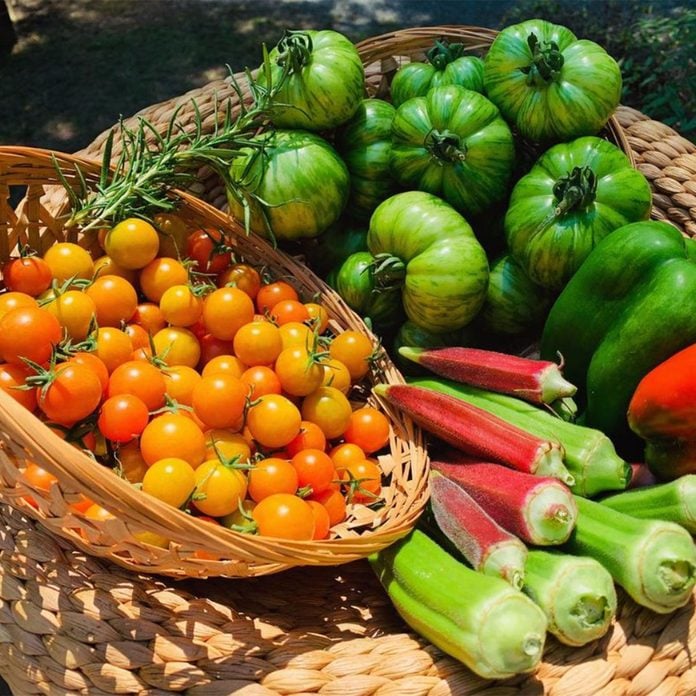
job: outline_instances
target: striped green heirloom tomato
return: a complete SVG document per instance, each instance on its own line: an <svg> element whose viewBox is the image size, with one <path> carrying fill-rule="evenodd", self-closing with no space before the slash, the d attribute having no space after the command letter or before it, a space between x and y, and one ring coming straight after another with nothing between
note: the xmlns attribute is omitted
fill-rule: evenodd
<svg viewBox="0 0 696 696"><path fill-rule="evenodd" d="M512 133L496 106L483 95L456 85L431 88L425 97L416 97L405 102L397 110L393 125L390 163L393 176L405 187L429 192L443 198L464 215L480 213L505 197L513 168L515 151Z"/></svg>
<svg viewBox="0 0 696 696"><path fill-rule="evenodd" d="M454 331L466 325L476 316L485 298L489 274L488 260L469 223L450 205L434 195L420 191L408 191L394 195L379 205L371 218L367 241L369 250L376 260L374 272L378 283L401 287L402 303L408 319L423 329L435 332Z"/></svg>
<svg viewBox="0 0 696 696"><path fill-rule="evenodd" d="M393 105L378 98L363 99L352 119L336 133L335 147L344 160L350 173L351 182L349 201L346 212L355 220L367 222L370 216L378 204L397 191L398 186L390 173L391 133L395 110Z"/></svg>
<svg viewBox="0 0 696 696"><path fill-rule="evenodd" d="M303 130L277 130L261 133L233 160L229 170L230 180L227 191L230 213L256 233L277 240L289 240L318 236L339 218L346 204L349 187L349 175L345 164L330 144L318 135Z"/></svg>
<svg viewBox="0 0 696 696"><path fill-rule="evenodd" d="M561 290L597 243L616 229L628 223L648 219L651 207L651 193L649 184L643 175L632 167L626 155L612 143L594 136L588 136L554 146L543 154L529 172L519 180L513 188L504 222L505 233L510 253L533 282L550 290Z"/></svg>
<svg viewBox="0 0 696 696"><path fill-rule="evenodd" d="M507 121L516 126L522 136L536 142L556 142L569 140L580 136L597 134L606 123L619 103L622 85L621 71L615 60L599 45L591 41L577 38L568 28L540 19L532 19L505 28L496 37L484 59L484 82L486 94L498 107Z"/></svg>
<svg viewBox="0 0 696 696"><path fill-rule="evenodd" d="M337 127L350 119L358 108L365 92L364 68L359 54L354 44L343 34L330 30L304 30L300 31L288 31L269 54L271 88L276 90L270 114L273 124L281 128L298 128L313 131L320 131ZM268 87L268 76L262 65L257 79L261 86Z"/></svg>
<svg viewBox="0 0 696 696"><path fill-rule="evenodd" d="M395 74L391 86L391 101L396 108L409 99L418 96L425 96L431 87L455 84L483 94L483 60L475 55L463 55L464 45L459 43L449 43L445 40L437 40L426 54L427 62L416 61L402 65Z"/></svg>

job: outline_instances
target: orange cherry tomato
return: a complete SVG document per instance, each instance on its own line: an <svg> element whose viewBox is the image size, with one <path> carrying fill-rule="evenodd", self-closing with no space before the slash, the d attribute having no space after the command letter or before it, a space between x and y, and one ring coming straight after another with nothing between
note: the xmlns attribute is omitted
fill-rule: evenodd
<svg viewBox="0 0 696 696"><path fill-rule="evenodd" d="M196 229L188 235L186 249L186 254L194 263L195 272L216 276L225 270L231 264L231 254L223 235L220 231L213 228Z"/></svg>
<svg viewBox="0 0 696 696"><path fill-rule="evenodd" d="M97 407L102 399L103 389L99 377L89 368L84 365L73 362L66 362L55 367L54 376L48 384L39 391L37 402L39 408L50 421L63 425L71 425L89 416Z"/></svg>
<svg viewBox="0 0 696 696"><path fill-rule="evenodd" d="M106 233L104 244L104 250L113 260L118 265L127 269L142 269L157 256L159 249L159 236L153 226L145 220L137 218L127 218L116 225Z"/></svg>
<svg viewBox="0 0 696 696"><path fill-rule="evenodd" d="M330 532L331 522L329 513L326 507L317 501L316 500L306 499L307 504L311 507L314 516L315 524L315 530L312 538L315 540L322 540L328 538Z"/></svg>
<svg viewBox="0 0 696 696"><path fill-rule="evenodd" d="M71 356L67 362L72 362L84 365L94 372L99 379L102 386L103 395L106 395L109 381L109 374L106 364L94 353L83 351L79 351Z"/></svg>
<svg viewBox="0 0 696 696"><path fill-rule="evenodd" d="M36 389L32 388L26 389L26 378L34 372L25 366L8 363L2 363L0 366L0 388L24 407L30 411L35 411L37 404Z"/></svg>
<svg viewBox="0 0 696 696"><path fill-rule="evenodd" d="M81 341L85 339L90 331L94 326L97 314L97 306L92 297L79 290L69 290L57 295L50 291L53 295L53 299L42 306L57 318L62 328L66 331L68 336L75 341Z"/></svg>
<svg viewBox="0 0 696 696"><path fill-rule="evenodd" d="M281 493L294 494L298 487L298 475L296 470L288 460L277 457L269 457L258 462L249 470L248 479L248 496L257 503L270 495Z"/></svg>
<svg viewBox="0 0 696 696"><path fill-rule="evenodd" d="M194 368L198 365L201 353L200 343L194 334L184 327L175 327L171 326L158 331L152 338L157 356L168 366L184 365Z"/></svg>
<svg viewBox="0 0 696 696"><path fill-rule="evenodd" d="M188 284L177 284L166 289L159 302L159 306L166 321L173 326L188 327L198 322L202 315L203 300L198 296Z"/></svg>
<svg viewBox="0 0 696 696"><path fill-rule="evenodd" d="M268 394L280 394L282 391L282 387L277 375L274 370L267 366L261 365L248 368L240 377L241 381L247 386L249 395L252 400L258 397Z"/></svg>
<svg viewBox="0 0 696 696"><path fill-rule="evenodd" d="M299 322L290 322L282 325L278 328L281 338L283 349L294 347L300 347L310 351L314 343L314 335L311 328L307 325Z"/></svg>
<svg viewBox="0 0 696 696"><path fill-rule="evenodd" d="M28 294L19 292L5 292L0 294L0 319L11 310L21 307L39 307L37 300Z"/></svg>
<svg viewBox="0 0 696 696"><path fill-rule="evenodd" d="M376 461L370 458L361 461L351 462L338 472L342 479L348 486L348 500L355 503L362 503L369 504L374 502L378 499L381 488L381 477L382 473L380 468Z"/></svg>
<svg viewBox="0 0 696 696"><path fill-rule="evenodd" d="M320 362L304 348L292 347L283 350L278 356L274 368L284 392L293 396L305 396L313 392L322 385L324 373L323 368Z"/></svg>
<svg viewBox="0 0 696 696"><path fill-rule="evenodd" d="M138 305L134 314L130 321L134 324L141 326L147 332L153 335L162 329L166 327L166 321L158 304L150 302L143 302Z"/></svg>
<svg viewBox="0 0 696 696"><path fill-rule="evenodd" d="M140 288L143 295L152 303L159 303L166 290L177 285L186 284L189 280L189 273L185 266L175 258L165 257L157 257L140 270L139 277Z"/></svg>
<svg viewBox="0 0 696 696"><path fill-rule="evenodd" d="M219 517L233 513L245 497L247 490L247 478L241 470L223 464L215 458L203 462L195 471L196 488L192 498L192 505L202 513L215 517Z"/></svg>
<svg viewBox="0 0 696 696"><path fill-rule="evenodd" d="M157 460L169 457L177 457L185 460L193 467L197 466L205 459L206 445L205 437L200 427L190 418L182 413L164 413L153 418L144 429L140 439L140 448L144 459L148 465L152 465Z"/></svg>
<svg viewBox="0 0 696 696"><path fill-rule="evenodd" d="M306 501L294 495L280 493L266 497L254 507L252 514L258 526L258 533L262 535L295 540L310 540L314 537L315 525L315 518L311 508Z"/></svg>
<svg viewBox="0 0 696 696"><path fill-rule="evenodd" d="M344 394L348 394L352 385L352 379L347 367L341 362L333 358L322 359L321 363L323 372L322 386L330 386L336 388Z"/></svg>
<svg viewBox="0 0 696 696"><path fill-rule="evenodd" d="M239 329L246 324L252 321L254 314L254 304L248 295L241 290L233 287L225 287L213 291L206 297L203 308L203 321L208 332L217 338L228 341L232 340Z"/></svg>
<svg viewBox="0 0 696 696"><path fill-rule="evenodd" d="M342 435L349 423L352 410L350 403L345 395L334 387L320 387L304 398L301 408L302 419L311 421L319 426L329 441Z"/></svg>
<svg viewBox="0 0 696 696"><path fill-rule="evenodd" d="M115 454L122 476L131 483L141 483L148 468L147 464L143 458L137 440L126 444L121 444L118 448Z"/></svg>
<svg viewBox="0 0 696 696"><path fill-rule="evenodd" d="M326 438L323 432L318 425L309 421L302 421L300 425L300 431L296 437L286 446L288 453L292 456L305 449L315 449L324 451L326 447Z"/></svg>
<svg viewBox="0 0 696 696"><path fill-rule="evenodd" d="M94 274L94 262L88 251L75 243L67 242L58 242L49 247L42 257L50 268L53 279L61 284L72 278L83 279L91 279Z"/></svg>
<svg viewBox="0 0 696 696"><path fill-rule="evenodd" d="M194 470L189 462L182 458L172 456L160 459L152 463L144 475L142 483L142 491L177 508L182 507L194 492L196 482Z"/></svg>
<svg viewBox="0 0 696 696"><path fill-rule="evenodd" d="M97 331L96 341L97 345L95 353L103 362L111 374L118 366L130 360L133 349L132 343L130 337L123 331L114 327L99 327Z"/></svg>
<svg viewBox="0 0 696 696"><path fill-rule="evenodd" d="M253 300L255 299L261 286L261 280L260 275L254 267L245 263L234 263L219 275L217 284L219 288L225 286L236 287L243 291Z"/></svg>
<svg viewBox="0 0 696 696"><path fill-rule="evenodd" d="M98 278L85 290L85 294L93 300L96 307L96 316L98 325L119 327L133 317L138 304L136 289L125 279L116 275L103 275Z"/></svg>
<svg viewBox="0 0 696 696"><path fill-rule="evenodd" d="M282 300L274 305L270 311L270 320L279 326L291 322L295 322L302 323L310 320L310 315L305 305L298 300Z"/></svg>
<svg viewBox="0 0 696 696"><path fill-rule="evenodd" d="M241 378L247 367L239 358L231 354L221 354L208 361L203 367L201 371L201 376L207 376L215 374L228 374L237 378Z"/></svg>
<svg viewBox="0 0 696 696"><path fill-rule="evenodd" d="M141 434L149 422L149 411L143 400L133 394L125 393L120 393L110 397L102 404L97 423L100 431L107 440L119 443L129 442Z"/></svg>
<svg viewBox="0 0 696 696"><path fill-rule="evenodd" d="M366 375L370 367L370 358L374 352L374 347L371 340L365 335L355 330L347 330L333 338L329 347L331 357L343 363L347 368L353 381L359 380Z"/></svg>
<svg viewBox="0 0 696 696"><path fill-rule="evenodd" d="M124 326L123 331L130 337L133 348L136 350L143 348L150 349L150 338L148 333L140 324L131 323Z"/></svg>
<svg viewBox="0 0 696 696"><path fill-rule="evenodd" d="M307 303L304 303L310 318L309 323L313 329L317 331L320 334L324 333L328 327L329 321L329 314L325 307L317 303L311 302Z"/></svg>
<svg viewBox="0 0 696 696"><path fill-rule="evenodd" d="M317 449L306 449L300 451L292 457L291 463L298 475L298 487L302 489L308 488L315 493L328 489L337 476L333 461L325 451Z"/></svg>
<svg viewBox="0 0 696 696"><path fill-rule="evenodd" d="M50 358L54 346L60 342L62 337L62 330L59 322L48 310L37 307L21 306L8 312L0 320L0 355L6 362L18 365L25 365L24 358L27 358L39 364L45 364Z"/></svg>
<svg viewBox="0 0 696 696"><path fill-rule="evenodd" d="M159 250L158 255L174 258L179 258L185 256L186 244L189 233L189 228L182 218L173 213L162 212L156 214L153 218L153 223L159 235L160 239Z"/></svg>
<svg viewBox="0 0 696 696"><path fill-rule="evenodd" d="M131 269L125 269L118 266L108 255L104 255L95 260L94 265L94 278L98 278L107 275L113 275L118 276L124 279L134 286L137 284L138 277L136 271Z"/></svg>
<svg viewBox="0 0 696 696"><path fill-rule="evenodd" d="M267 394L254 401L247 412L246 424L252 436L261 446L273 449L282 448L295 438L299 431L302 417L298 408L286 396L275 394Z"/></svg>
<svg viewBox="0 0 696 696"><path fill-rule="evenodd" d="M336 469L339 470L344 469L347 465L356 461L363 461L366 457L364 450L356 444L348 443L342 443L335 446L329 451L329 455L333 462Z"/></svg>
<svg viewBox="0 0 696 696"><path fill-rule="evenodd" d="M166 367L163 371L163 375L166 387L166 394L173 400L182 405L188 406L192 406L193 395L193 391L197 383L201 380L201 376L194 368L184 365Z"/></svg>
<svg viewBox="0 0 696 696"><path fill-rule="evenodd" d="M153 364L142 361L127 361L116 368L109 377L108 392L109 397L124 394L131 394L142 400L148 410L153 411L162 407L165 401L166 383L162 371Z"/></svg>
<svg viewBox="0 0 696 696"><path fill-rule="evenodd" d="M276 281L262 285L259 290L256 297L256 307L259 313L264 315L268 312L278 303L284 300L299 300L299 295L292 285L285 281Z"/></svg>
<svg viewBox="0 0 696 696"><path fill-rule="evenodd" d="M234 353L246 366L270 365L275 362L282 350L282 340L278 327L269 322L252 322L240 327L234 337L233 344Z"/></svg>
<svg viewBox="0 0 696 696"><path fill-rule="evenodd" d="M7 290L25 293L35 298L49 288L52 281L51 269L45 260L37 256L26 256L19 258L11 259L4 264L2 271L3 280Z"/></svg>
<svg viewBox="0 0 696 696"><path fill-rule="evenodd" d="M379 410L370 406L365 406L352 412L348 426L343 434L343 438L346 442L357 444L365 453L370 454L386 446L389 441L390 425L388 418Z"/></svg>
<svg viewBox="0 0 696 696"><path fill-rule="evenodd" d="M238 461L244 462L250 459L252 451L250 445L241 433L233 433L228 429L211 429L204 432L206 443L206 459L220 458L224 458L230 460L238 459Z"/></svg>
<svg viewBox="0 0 696 696"><path fill-rule="evenodd" d="M319 493L311 495L308 500L313 500L324 506L328 513L331 528L346 519L347 510L346 500L338 487L331 487Z"/></svg>
<svg viewBox="0 0 696 696"><path fill-rule="evenodd" d="M219 373L203 377L194 388L192 402L195 414L208 428L229 428L238 429L241 425L247 398L248 388L240 379L228 374Z"/></svg>

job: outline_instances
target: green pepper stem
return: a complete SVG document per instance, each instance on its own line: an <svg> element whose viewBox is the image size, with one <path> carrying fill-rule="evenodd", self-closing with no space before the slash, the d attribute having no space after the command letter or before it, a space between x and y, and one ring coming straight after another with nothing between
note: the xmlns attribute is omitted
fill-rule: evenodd
<svg viewBox="0 0 696 696"><path fill-rule="evenodd" d="M424 144L433 156L440 160L452 163L465 160L467 152L466 146L462 141L460 136L448 130L439 131L433 128L426 136Z"/></svg>
<svg viewBox="0 0 696 696"><path fill-rule="evenodd" d="M554 80L557 80L561 69L564 63L564 58L557 44L553 41L547 42L540 42L537 36L532 32L528 38L528 45L532 55L532 64L521 69L523 73L527 74L529 84L542 86Z"/></svg>
<svg viewBox="0 0 696 696"><path fill-rule="evenodd" d="M575 167L570 173L556 181L553 187L553 193L557 203L554 214L557 218L573 210L583 210L592 204L596 198L597 184L597 176L589 166Z"/></svg>

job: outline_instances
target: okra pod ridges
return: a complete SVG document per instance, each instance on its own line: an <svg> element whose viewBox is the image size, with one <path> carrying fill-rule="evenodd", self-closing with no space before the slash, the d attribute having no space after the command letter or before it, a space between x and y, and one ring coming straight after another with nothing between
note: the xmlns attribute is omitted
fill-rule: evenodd
<svg viewBox="0 0 696 696"><path fill-rule="evenodd" d="M407 624L422 636L485 679L502 679L535 670L542 658L548 621L543 611L530 598L501 579L482 574L457 560L423 532L416 529L406 537L370 557L370 563L397 610Z"/></svg>
<svg viewBox="0 0 696 696"><path fill-rule="evenodd" d="M671 481L634 489L610 496L601 500L602 504L635 517L670 521L679 524L691 533L696 535L696 474L687 474Z"/></svg>
<svg viewBox="0 0 696 696"><path fill-rule="evenodd" d="M614 510L599 502L576 497L579 513L575 531L565 548L570 552L594 557L604 565L614 578L637 603L659 613L668 613L684 605L690 600L696 579L696 546L689 532L679 525L669 521L641 519Z"/></svg>
<svg viewBox="0 0 696 696"><path fill-rule="evenodd" d="M500 577L518 589L522 587L527 549L521 540L503 528L458 484L434 470L431 474L431 496L430 503L434 519L439 529L474 569L485 574Z"/></svg>
<svg viewBox="0 0 696 696"><path fill-rule="evenodd" d="M570 555L553 550L531 549L528 554L525 570L525 582L524 591L545 611L549 624L549 631L561 642L568 645L580 646L601 637L608 631L617 608L617 594L612 576L600 563L591 557Z"/></svg>
<svg viewBox="0 0 696 696"><path fill-rule="evenodd" d="M403 346L398 349L402 356L427 368L435 374L458 382L475 386L501 393L514 395L531 402L549 404L558 399L574 396L578 388L564 378L561 371L563 366L550 361L529 358L496 351L460 346L428 349Z"/></svg>

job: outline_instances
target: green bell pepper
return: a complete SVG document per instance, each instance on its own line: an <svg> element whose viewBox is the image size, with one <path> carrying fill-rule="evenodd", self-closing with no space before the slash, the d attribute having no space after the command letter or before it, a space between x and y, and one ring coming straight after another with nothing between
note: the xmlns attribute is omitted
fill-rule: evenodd
<svg viewBox="0 0 696 696"><path fill-rule="evenodd" d="M641 378L657 365L681 349L696 341L696 242L685 238L675 227L663 222L647 221L625 225L603 239L590 254L553 304L544 327L541 344L541 358L556 359L559 352L565 361L564 376L579 388L575 398L583 414L584 424L601 430L611 437L617 448L625 455L640 456L641 450L637 437L628 428L627 409L632 395Z"/></svg>

